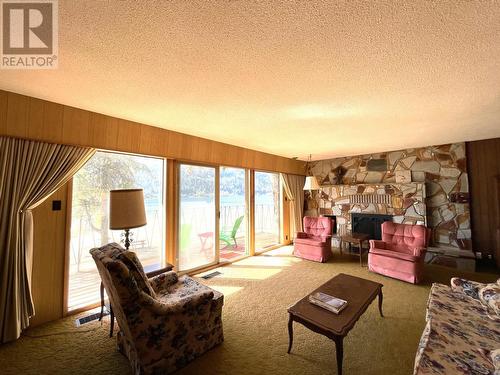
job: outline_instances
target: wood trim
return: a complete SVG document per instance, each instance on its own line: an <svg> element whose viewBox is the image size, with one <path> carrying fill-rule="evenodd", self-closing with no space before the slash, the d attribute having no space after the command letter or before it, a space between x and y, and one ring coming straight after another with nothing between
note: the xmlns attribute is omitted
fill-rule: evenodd
<svg viewBox="0 0 500 375"><path fill-rule="evenodd" d="M220 206L220 169L217 165L215 168L215 187L214 185L215 191L214 190L215 198L215 223L214 221L215 226L214 228L215 232L214 234L215 260L219 265L220 261L220 216L221 218L220 211L221 207Z"/></svg>
<svg viewBox="0 0 500 375"><path fill-rule="evenodd" d="M305 162L295 160L257 151L155 127L55 103L6 91L0 90L0 135L63 144L92 147L107 150L156 156L190 162L254 169L303 175Z"/></svg>
<svg viewBox="0 0 500 375"><path fill-rule="evenodd" d="M246 233L245 244L246 254L243 256L245 257L250 256L251 240L250 238L252 230L251 225L251 216L250 212L251 202L250 196L251 191L250 178L251 171L245 168L245 214L246 218L245 222L246 228L245 226Z"/></svg>
<svg viewBox="0 0 500 375"><path fill-rule="evenodd" d="M286 197L284 193L283 186L281 192L281 202L282 208L281 210L282 214L280 220L282 241L280 242L284 245L287 245L291 243L290 236L291 238L290 229L290 219L291 221L290 212L290 201Z"/></svg>
<svg viewBox="0 0 500 375"><path fill-rule="evenodd" d="M178 224L178 218L177 214L178 210L177 176L177 163L173 160L167 158L166 165L166 221L166 230L165 234L166 238L165 245L166 243L166 259L168 263L174 265L174 269L178 270L178 265L176 257L177 232Z"/></svg>
<svg viewBox="0 0 500 375"><path fill-rule="evenodd" d="M67 312L65 315L66 316L71 316L87 311L97 308L101 306L101 303L99 302L93 304L77 308Z"/></svg>
<svg viewBox="0 0 500 375"><path fill-rule="evenodd" d="M62 316L66 316L68 313L68 305L69 283L69 277L71 237L71 223L72 213L73 179L71 178L66 185L66 209L65 232L65 241L64 264L64 279L62 309Z"/></svg>
<svg viewBox="0 0 500 375"><path fill-rule="evenodd" d="M496 258L496 265L499 270L500 268L500 174L495 177L496 205L496 220L495 243L495 251L494 258Z"/></svg>
<svg viewBox="0 0 500 375"><path fill-rule="evenodd" d="M174 244L175 264L175 268L177 272L181 272L179 261L180 238L179 232L181 227L179 218L180 210L180 167L182 163L175 161L174 166L175 164L175 196L174 200L175 212L174 211L175 219L175 226L173 227L175 240Z"/></svg>
<svg viewBox="0 0 500 375"><path fill-rule="evenodd" d="M466 142L466 150L469 188L470 194L470 215L472 234L472 247L475 252L480 251L484 257L496 257L497 265L500 269L500 253L498 240L500 242L500 223L499 206L495 197L498 193L496 176L500 176L500 138L494 138L485 140Z"/></svg>
<svg viewBox="0 0 500 375"><path fill-rule="evenodd" d="M255 196L255 170L249 170L249 211L249 238L248 243L249 241L249 255L251 256L255 255Z"/></svg>
<svg viewBox="0 0 500 375"><path fill-rule="evenodd" d="M64 295L65 254L66 250L66 230L65 226L67 209L67 183L55 192L47 199L33 210L34 232L32 283L32 295L35 308L35 314L30 320L30 325L35 326L45 322L62 318L64 313L63 305ZM61 200L61 211L52 211L52 200Z"/></svg>

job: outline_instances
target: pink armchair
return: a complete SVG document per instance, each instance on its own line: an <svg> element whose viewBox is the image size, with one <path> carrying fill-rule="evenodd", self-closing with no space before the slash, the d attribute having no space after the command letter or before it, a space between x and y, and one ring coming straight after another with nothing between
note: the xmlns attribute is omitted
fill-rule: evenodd
<svg viewBox="0 0 500 375"><path fill-rule="evenodd" d="M370 271L381 274L415 284L419 283L423 277L423 267L425 254L431 231L423 225L417 225L399 224L391 222L384 222L381 227L382 231L382 241L370 240L370 248L368 256L368 266Z"/></svg>
<svg viewBox="0 0 500 375"><path fill-rule="evenodd" d="M304 232L297 232L297 235L294 241L294 255L306 259L319 262L325 262L332 256L331 245L332 221L327 217L310 217L306 216L303 219Z"/></svg>

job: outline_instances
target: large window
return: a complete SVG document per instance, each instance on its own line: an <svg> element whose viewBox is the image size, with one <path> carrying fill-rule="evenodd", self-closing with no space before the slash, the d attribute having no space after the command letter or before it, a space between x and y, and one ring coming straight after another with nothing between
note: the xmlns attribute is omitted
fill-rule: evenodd
<svg viewBox="0 0 500 375"><path fill-rule="evenodd" d="M115 189L140 188L144 189L147 225L143 227L131 230L133 237L130 249L136 252L146 271L160 268L164 263L164 159L106 152L97 152L73 178L69 280L68 301L68 310L72 310L90 305L99 301L99 291L100 277L94 262L89 252L90 248L99 247L110 242L121 242L121 231L109 231L109 191Z"/></svg>
<svg viewBox="0 0 500 375"><path fill-rule="evenodd" d="M180 270L188 270L211 264L216 262L215 231L216 204L215 197L216 168L192 165L181 164L179 173L180 192L178 246L179 251L178 260Z"/></svg>
<svg viewBox="0 0 500 375"><path fill-rule="evenodd" d="M219 186L220 192L220 224L219 238L220 262L231 261L243 256L248 255L247 236L247 187L247 174L245 169L225 167L220 167L220 182Z"/></svg>
<svg viewBox="0 0 500 375"><path fill-rule="evenodd" d="M280 243L280 216L281 212L280 197L280 182L279 173L255 172L255 249L257 252Z"/></svg>

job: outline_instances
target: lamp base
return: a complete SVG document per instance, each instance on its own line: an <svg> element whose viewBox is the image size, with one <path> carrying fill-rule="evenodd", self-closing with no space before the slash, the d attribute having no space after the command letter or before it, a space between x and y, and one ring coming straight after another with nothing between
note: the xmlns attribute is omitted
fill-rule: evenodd
<svg viewBox="0 0 500 375"><path fill-rule="evenodd" d="M122 238L121 242L124 243L125 249L128 250L130 246L130 245L133 241L133 234L129 229L125 229L121 236Z"/></svg>

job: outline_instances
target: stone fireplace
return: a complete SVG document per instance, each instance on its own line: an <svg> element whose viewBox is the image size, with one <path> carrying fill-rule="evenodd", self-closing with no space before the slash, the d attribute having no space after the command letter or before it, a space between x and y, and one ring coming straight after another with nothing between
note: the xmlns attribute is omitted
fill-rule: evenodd
<svg viewBox="0 0 500 375"><path fill-rule="evenodd" d="M322 186L318 193L319 205L319 213L325 215L334 215L336 220L336 232L340 235L353 231L368 230L376 221L380 227L381 222L389 220L399 223L420 224L426 225L425 185L421 183L414 183L394 184L367 184ZM375 238L379 238L380 234L380 228L376 228ZM373 216L367 221L367 215ZM354 224L360 227L353 227Z"/></svg>
<svg viewBox="0 0 500 375"><path fill-rule="evenodd" d="M471 236L466 155L466 148L464 143L451 144L408 149L364 155L350 156L319 161L311 163L311 172L318 180L323 188L319 196L306 202L308 215L313 215L331 212L338 217L339 224L336 228L341 231L350 229L350 211L385 214L395 215L394 222L423 223L433 230L433 244L446 247L450 246L471 251ZM378 201L370 201L371 197L360 197L369 201L363 201L356 197L348 197L358 194L357 190L363 190L362 195L369 193L365 189L376 190L389 189L411 182L407 189L413 188L414 184L421 184L422 190L418 185L416 194L397 191L393 194L389 191L382 194ZM388 202L388 195L395 196L393 201ZM422 218L422 213L425 208L427 218ZM420 202L422 196L426 197Z"/></svg>

